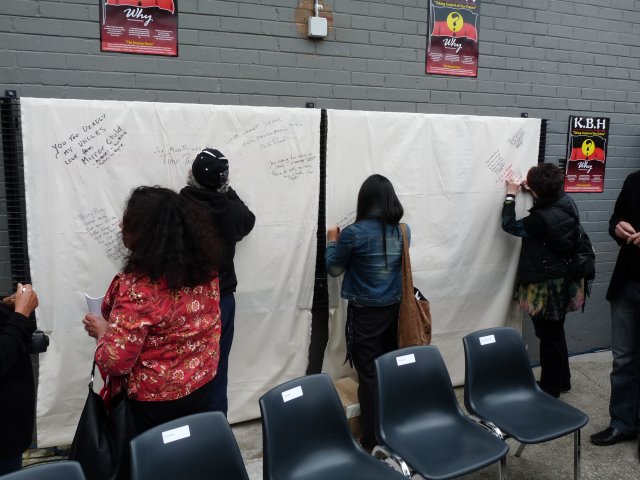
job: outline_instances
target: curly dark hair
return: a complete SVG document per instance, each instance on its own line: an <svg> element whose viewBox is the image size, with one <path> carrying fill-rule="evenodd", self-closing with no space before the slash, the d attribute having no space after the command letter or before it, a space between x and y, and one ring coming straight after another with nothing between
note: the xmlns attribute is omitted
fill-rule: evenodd
<svg viewBox="0 0 640 480"><path fill-rule="evenodd" d="M207 213L195 203L183 198L172 190L156 186L141 186L133 190L127 202L122 223L122 231L123 243L129 251L124 263L123 272L148 275L154 282L164 278L171 289L196 286L209 282L215 277L222 246L216 236Z"/></svg>
<svg viewBox="0 0 640 480"><path fill-rule="evenodd" d="M559 196L562 192L564 180L564 173L562 169L555 164L547 163L542 163L533 167L528 171L527 178L527 186L536 193L539 199L549 199Z"/></svg>

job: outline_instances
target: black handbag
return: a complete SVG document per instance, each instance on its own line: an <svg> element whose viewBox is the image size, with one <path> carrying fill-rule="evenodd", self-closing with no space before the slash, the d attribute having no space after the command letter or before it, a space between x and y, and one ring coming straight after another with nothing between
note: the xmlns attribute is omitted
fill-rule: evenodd
<svg viewBox="0 0 640 480"><path fill-rule="evenodd" d="M593 280L595 277L595 254L590 239L580 223L578 226L579 232L579 240L575 251L568 263L569 270L573 278L578 279L583 278L587 281Z"/></svg>
<svg viewBox="0 0 640 480"><path fill-rule="evenodd" d="M130 466L130 456L129 443L136 435L135 423L129 405L126 388L112 399L112 412L107 412L102 397L93 390L95 367L94 361L91 373L88 396L79 421L70 450L69 459L80 463L87 480L124 480L129 478Z"/></svg>

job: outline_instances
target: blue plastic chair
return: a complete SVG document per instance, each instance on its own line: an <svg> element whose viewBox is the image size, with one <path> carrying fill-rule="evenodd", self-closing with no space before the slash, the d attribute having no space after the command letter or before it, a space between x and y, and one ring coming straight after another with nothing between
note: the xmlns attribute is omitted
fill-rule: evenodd
<svg viewBox="0 0 640 480"><path fill-rule="evenodd" d="M202 480L208 479L249 480L241 454L232 431L225 416L220 412L208 412L188 416L159 425L135 437L131 442L131 480L173 480L177 479Z"/></svg>
<svg viewBox="0 0 640 480"><path fill-rule="evenodd" d="M498 478L502 478L502 462L509 449L505 442L464 414L458 404L448 372L438 349L434 346L417 346L388 353L376 359L378 412L377 419L377 436L381 446L374 448L374 454L387 457L406 464L404 471L419 473L426 480L443 480L458 477L478 470L494 463L498 462Z"/></svg>
<svg viewBox="0 0 640 480"><path fill-rule="evenodd" d="M379 480L399 480L405 478L390 466L374 458L363 450L352 437L342 405L331 380L326 374L316 374L289 381L271 390L261 397L259 402L262 415L264 451L264 480L352 480L356 479Z"/></svg>
<svg viewBox="0 0 640 480"><path fill-rule="evenodd" d="M85 476L79 463L74 461L63 461L61 462L51 463L24 468L20 471L1 476L2 480L85 480Z"/></svg>
<svg viewBox="0 0 640 480"><path fill-rule="evenodd" d="M498 428L503 435L512 437L521 443L516 453L519 458L526 444L542 443L574 432L574 478L578 480L580 475L580 430L589 420L588 416L581 411L549 395L540 389L535 380L526 349L519 333L514 328L498 327L483 330L466 335L463 339L466 366L464 399L467 410L474 415Z"/></svg>

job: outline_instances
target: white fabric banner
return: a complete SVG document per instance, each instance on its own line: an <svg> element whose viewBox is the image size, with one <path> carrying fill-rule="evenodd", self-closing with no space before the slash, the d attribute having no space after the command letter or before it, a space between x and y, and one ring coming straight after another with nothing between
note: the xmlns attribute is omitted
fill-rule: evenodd
<svg viewBox="0 0 640 480"><path fill-rule="evenodd" d="M256 227L237 247L236 262L238 285L234 343L230 360L229 385L230 422L259 417L258 397L271 387L305 373L309 347L314 276L319 184L319 110L103 101L65 100L22 98L28 240L32 280L41 302L37 312L39 326L52 336L48 352L40 356L38 406L38 443L40 447L69 444L86 397L94 343L84 332L81 320L87 311L84 294L101 297L124 259L118 227L124 205L133 187L141 185L160 185L178 190L183 187L193 158L204 146L220 149L230 160L230 183L256 216Z"/></svg>
<svg viewBox="0 0 640 480"><path fill-rule="evenodd" d="M509 174L524 178L529 168L537 163L541 121L537 119L344 111L328 111L327 177L327 226L338 224L343 227L354 221L358 191L363 181L371 174L378 173L390 179L404 208L404 221L409 224L412 234L410 250L414 283L430 301L433 320L433 344L439 347L455 384L460 385L464 379L464 360L462 338L465 334L487 327L509 324L519 326L520 315L513 308L512 296L521 241L501 230L501 210L505 192L505 179ZM323 370L335 377L355 374L345 363L344 328L347 302L340 299L341 278L329 279L330 331ZM518 196L517 213L521 217L531 205L530 195Z"/></svg>

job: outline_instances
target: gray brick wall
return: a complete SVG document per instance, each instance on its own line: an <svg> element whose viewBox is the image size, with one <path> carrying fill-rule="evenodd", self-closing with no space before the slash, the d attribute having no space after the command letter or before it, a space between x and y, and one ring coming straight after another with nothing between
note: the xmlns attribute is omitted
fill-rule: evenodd
<svg viewBox="0 0 640 480"><path fill-rule="evenodd" d="M575 195L587 231L592 235L598 254L598 275L586 314L571 322L594 323L605 327L609 316L604 297L617 249L606 233L607 221L625 176L640 166L640 0L486 0L481 8L479 78L473 79L424 75L428 0L325 0L332 22L327 40L309 40L301 36L295 22L298 0L179 1L179 58L150 57L102 53L99 46L98 5L97 0L1 0L0 5L0 86L17 90L20 96L83 98L302 107L308 100L323 108L513 116L526 112L531 116L549 119L546 158L554 162L565 156L567 124L569 114L611 117L610 142L604 193ZM606 333L593 343L608 344ZM0 211L0 232L5 228Z"/></svg>

